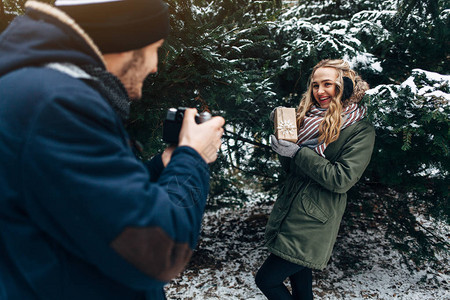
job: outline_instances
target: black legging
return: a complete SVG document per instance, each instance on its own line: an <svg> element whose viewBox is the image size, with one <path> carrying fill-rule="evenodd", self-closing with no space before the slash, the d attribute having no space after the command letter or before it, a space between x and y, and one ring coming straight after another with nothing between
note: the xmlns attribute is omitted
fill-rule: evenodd
<svg viewBox="0 0 450 300"><path fill-rule="evenodd" d="M271 253L256 274L255 280L258 287L269 300L282 300L286 299L307 300L313 299L312 288L312 269L289 262ZM292 295L282 281L289 277L292 289Z"/></svg>

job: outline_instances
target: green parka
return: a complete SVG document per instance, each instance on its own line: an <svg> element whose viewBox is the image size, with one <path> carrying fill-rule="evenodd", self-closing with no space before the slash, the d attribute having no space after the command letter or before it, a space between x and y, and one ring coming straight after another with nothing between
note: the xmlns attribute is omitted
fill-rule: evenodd
<svg viewBox="0 0 450 300"><path fill-rule="evenodd" d="M369 122L362 120L342 130L338 139L327 147L325 151L325 158L306 147L302 148L293 159L280 157L281 164L288 175L286 180L280 190L267 225L265 235L266 245L271 253L291 262L311 268L320 270L325 268L329 260L337 235L342 217L346 207L347 199L346 192L360 179L370 160L374 144L375 134L373 127Z"/></svg>

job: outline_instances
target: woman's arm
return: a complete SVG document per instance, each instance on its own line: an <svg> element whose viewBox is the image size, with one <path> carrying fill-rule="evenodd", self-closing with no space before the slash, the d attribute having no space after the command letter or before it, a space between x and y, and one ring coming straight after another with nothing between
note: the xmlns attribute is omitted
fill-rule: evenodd
<svg viewBox="0 0 450 300"><path fill-rule="evenodd" d="M283 157L285 156L278 155L278 158L280 162L282 168L286 173L289 172L290 168L290 166L292 159L288 157Z"/></svg>
<svg viewBox="0 0 450 300"><path fill-rule="evenodd" d="M296 168L296 172L301 173L310 178L329 191L340 193L345 193L359 180L370 161L371 156L373 149L375 137L375 133L373 127L369 125L365 122L361 122L355 132L344 144L340 155L336 161L332 163L327 159L322 157L312 150L306 147L301 149L294 158Z"/></svg>

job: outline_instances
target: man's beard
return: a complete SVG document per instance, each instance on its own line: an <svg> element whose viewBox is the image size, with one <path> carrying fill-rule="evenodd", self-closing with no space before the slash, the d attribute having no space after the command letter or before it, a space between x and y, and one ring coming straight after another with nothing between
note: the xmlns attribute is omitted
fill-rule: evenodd
<svg viewBox="0 0 450 300"><path fill-rule="evenodd" d="M134 51L132 57L129 61L125 63L121 70L119 74L119 78L124 85L127 91L130 101L136 101L141 99L142 95L142 83L145 78L139 78L143 76L142 74L143 68L145 61L143 52L139 49Z"/></svg>

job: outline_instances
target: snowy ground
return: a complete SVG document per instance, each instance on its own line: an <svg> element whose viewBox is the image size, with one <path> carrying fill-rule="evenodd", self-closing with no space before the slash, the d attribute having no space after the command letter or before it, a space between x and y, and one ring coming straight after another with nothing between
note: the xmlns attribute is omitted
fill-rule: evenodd
<svg viewBox="0 0 450 300"><path fill-rule="evenodd" d="M442 254L440 266L429 266L409 271L399 253L392 248L384 236L385 230L381 226L368 223L364 228L355 229L343 224L329 265L323 272L314 272L313 287L315 299L384 299L439 300L450 299L450 278L449 253ZM268 254L263 245L264 228L272 206L265 201L258 201L239 208L226 208L206 214L198 249L194 254L188 268L168 285L166 289L168 299L256 299L265 299L254 283L254 275ZM442 233L446 240L450 231L448 226L442 225Z"/></svg>

